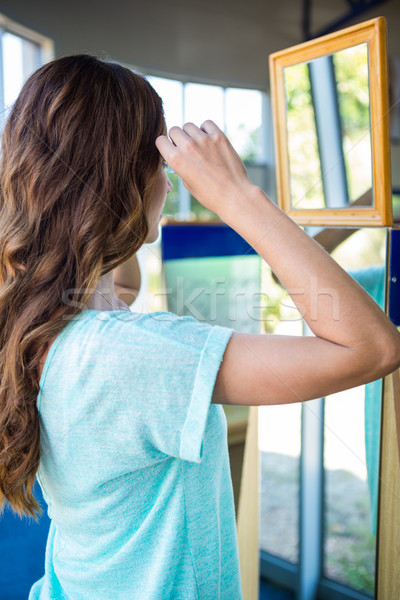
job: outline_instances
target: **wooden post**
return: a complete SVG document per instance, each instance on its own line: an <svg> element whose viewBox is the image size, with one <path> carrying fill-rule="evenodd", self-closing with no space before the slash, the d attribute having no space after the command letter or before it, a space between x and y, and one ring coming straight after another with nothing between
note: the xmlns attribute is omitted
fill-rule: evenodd
<svg viewBox="0 0 400 600"><path fill-rule="evenodd" d="M259 459L258 436L258 406L250 406L245 449L244 448L243 470L240 491L237 523L239 554L242 582L243 600L258 600L259 592Z"/></svg>
<svg viewBox="0 0 400 600"><path fill-rule="evenodd" d="M382 433L379 499L378 536L376 600L400 599L400 478L399 441L397 435L396 418L399 414L400 404L400 370L384 378L384 391L382 413Z"/></svg>

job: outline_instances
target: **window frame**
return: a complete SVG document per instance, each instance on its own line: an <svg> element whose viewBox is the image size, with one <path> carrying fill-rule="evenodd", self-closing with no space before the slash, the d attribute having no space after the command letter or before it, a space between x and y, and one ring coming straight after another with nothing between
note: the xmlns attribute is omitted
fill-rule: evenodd
<svg viewBox="0 0 400 600"><path fill-rule="evenodd" d="M3 35L8 33L34 44L38 46L38 66L46 63L54 58L54 41L50 38L39 33L11 19L2 13L0 13L0 104L1 108L0 127L0 131L2 131L5 123L6 113L5 114L4 92L5 84L4 80L3 59Z"/></svg>

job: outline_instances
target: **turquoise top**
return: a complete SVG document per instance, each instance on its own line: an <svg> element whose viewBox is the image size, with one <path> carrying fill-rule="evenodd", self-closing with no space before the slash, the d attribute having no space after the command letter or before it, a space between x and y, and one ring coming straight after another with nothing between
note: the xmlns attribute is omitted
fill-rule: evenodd
<svg viewBox="0 0 400 600"><path fill-rule="evenodd" d="M44 576L31 587L29 599L86 600L235 600L242 599L234 505L227 442L227 425L223 406L210 403L216 377L232 329L200 322L192 317L180 317L168 312L138 314L122 310L104 311L88 309L71 319L50 348L41 377L38 401L41 430L41 459L37 475L51 520L46 549Z"/></svg>

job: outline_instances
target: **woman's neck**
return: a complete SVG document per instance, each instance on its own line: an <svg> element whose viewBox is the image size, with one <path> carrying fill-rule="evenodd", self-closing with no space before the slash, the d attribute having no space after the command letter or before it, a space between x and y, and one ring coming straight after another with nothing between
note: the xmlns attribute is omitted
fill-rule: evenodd
<svg viewBox="0 0 400 600"><path fill-rule="evenodd" d="M114 290L114 272L111 271L101 276L94 292L85 306L85 308L90 309L110 311L111 310L125 309L129 310L128 305L116 296Z"/></svg>

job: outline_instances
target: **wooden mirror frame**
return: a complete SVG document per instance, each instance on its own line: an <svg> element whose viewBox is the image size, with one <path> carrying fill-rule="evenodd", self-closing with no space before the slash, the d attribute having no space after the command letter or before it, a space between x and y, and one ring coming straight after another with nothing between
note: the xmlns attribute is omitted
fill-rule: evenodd
<svg viewBox="0 0 400 600"><path fill-rule="evenodd" d="M388 105L388 87L386 41L386 21L383 16L362 23L289 48L270 55L269 61L275 149L278 205L300 225L349 226L392 226L392 195L391 184ZM373 207L350 208L296 209L291 207L288 151L286 121L286 105L283 68L311 60L367 42L368 45L371 136Z"/></svg>

